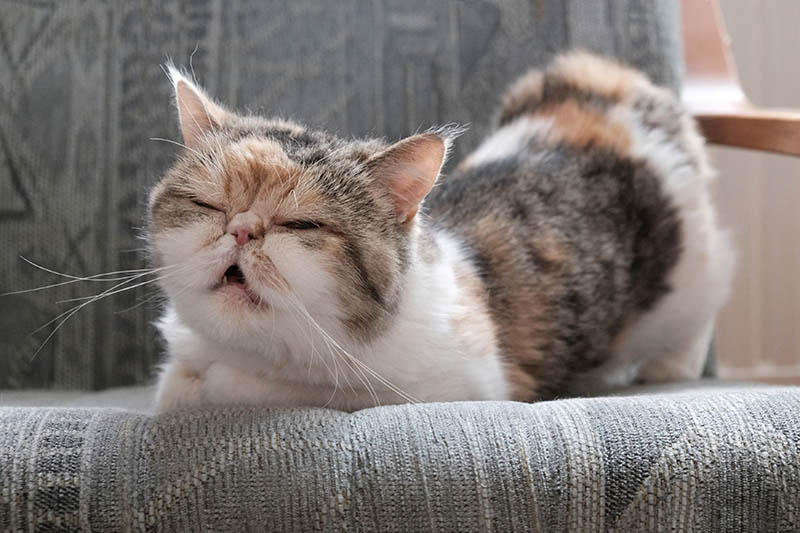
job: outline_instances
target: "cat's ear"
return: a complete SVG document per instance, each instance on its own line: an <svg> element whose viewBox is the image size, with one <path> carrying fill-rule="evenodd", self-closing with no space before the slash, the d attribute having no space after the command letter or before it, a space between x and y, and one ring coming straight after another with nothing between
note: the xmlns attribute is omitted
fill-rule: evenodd
<svg viewBox="0 0 800 533"><path fill-rule="evenodd" d="M422 201L435 184L448 153L451 143L455 136L446 131L441 131L415 135L399 141L371 158L368 163L374 179L387 189L393 200L398 223L409 222L416 214Z"/></svg>
<svg viewBox="0 0 800 533"><path fill-rule="evenodd" d="M203 90L170 63L167 67L169 77L173 85L174 93L179 114L179 122L185 145L190 148L196 148L204 135L218 128L230 113L207 96Z"/></svg>

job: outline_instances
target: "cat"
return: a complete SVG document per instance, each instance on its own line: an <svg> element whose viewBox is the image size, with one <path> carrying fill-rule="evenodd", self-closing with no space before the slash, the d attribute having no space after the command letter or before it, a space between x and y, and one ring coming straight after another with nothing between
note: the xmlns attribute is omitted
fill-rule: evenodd
<svg viewBox="0 0 800 533"><path fill-rule="evenodd" d="M712 171L693 120L671 93L652 84L642 73L609 59L575 51L556 57L546 68L526 74L511 86L501 105L495 130L445 178L438 179L458 130L445 127L410 136L392 144L377 139L347 140L288 121L236 114L217 103L185 75L170 67L185 149L150 194L148 225L152 255L170 302L158 326L168 345L167 359L160 372L156 400L157 410L209 405L318 406L350 411L384 404L468 400L542 400L570 394L594 394L633 383L699 378L711 338L715 317L728 295L734 260L727 233L719 228L709 194Z"/></svg>

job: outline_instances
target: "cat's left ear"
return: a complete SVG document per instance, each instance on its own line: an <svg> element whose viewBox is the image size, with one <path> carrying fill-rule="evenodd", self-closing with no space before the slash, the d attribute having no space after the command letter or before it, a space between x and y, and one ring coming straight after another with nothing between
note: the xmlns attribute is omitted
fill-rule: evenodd
<svg viewBox="0 0 800 533"><path fill-rule="evenodd" d="M387 188L394 203L398 223L404 223L413 219L426 195L430 192L438 177L447 155L454 136L446 132L433 132L411 136L396 143L371 158L368 163L371 172L377 181Z"/></svg>
<svg viewBox="0 0 800 533"><path fill-rule="evenodd" d="M190 148L196 148L203 136L220 127L230 113L212 100L209 96L189 78L183 74L171 64L168 64L168 73L173 85L176 102L178 108L180 126L185 145Z"/></svg>

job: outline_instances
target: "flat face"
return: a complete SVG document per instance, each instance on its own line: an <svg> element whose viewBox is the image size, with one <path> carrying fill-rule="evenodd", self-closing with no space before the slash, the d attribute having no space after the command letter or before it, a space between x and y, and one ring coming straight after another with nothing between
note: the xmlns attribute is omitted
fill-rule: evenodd
<svg viewBox="0 0 800 533"><path fill-rule="evenodd" d="M397 305L399 281L408 261L409 225L397 222L391 197L367 165L369 158L384 147L376 142L347 142L322 134L312 133L290 123L249 118L234 122L209 133L195 146L189 148L152 193L150 226L154 257L162 278L161 283L184 321L226 343L247 333L264 335L264 323L271 324L274 316L296 318L305 314L337 320L353 338L366 339L378 333Z"/></svg>

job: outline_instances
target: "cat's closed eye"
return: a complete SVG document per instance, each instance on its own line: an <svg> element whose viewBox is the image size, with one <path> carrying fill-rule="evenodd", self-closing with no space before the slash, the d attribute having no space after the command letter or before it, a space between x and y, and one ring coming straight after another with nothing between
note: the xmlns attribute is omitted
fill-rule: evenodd
<svg viewBox="0 0 800 533"><path fill-rule="evenodd" d="M190 200L196 205L202 208L217 211L221 211L223 210L219 208L207 203L206 203L199 200L194 199Z"/></svg>
<svg viewBox="0 0 800 533"><path fill-rule="evenodd" d="M303 220L289 220L291 221L282 222L278 225L288 229L299 230L305 230L318 229L324 227L323 223L315 221Z"/></svg>

